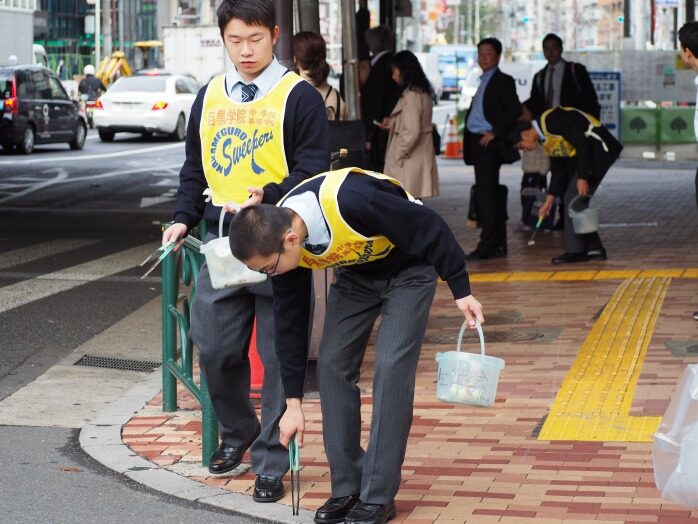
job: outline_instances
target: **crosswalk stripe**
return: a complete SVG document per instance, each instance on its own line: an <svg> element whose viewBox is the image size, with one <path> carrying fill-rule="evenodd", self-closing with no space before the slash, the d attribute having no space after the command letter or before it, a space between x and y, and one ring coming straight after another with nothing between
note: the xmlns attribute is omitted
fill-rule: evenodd
<svg viewBox="0 0 698 524"><path fill-rule="evenodd" d="M0 271L10 267L31 262L76 249L82 247L98 243L100 240L76 239L60 239L45 242L9 251L0 255Z"/></svg>
<svg viewBox="0 0 698 524"><path fill-rule="evenodd" d="M0 289L0 313L13 309L60 292L66 291L89 282L113 275L137 266L153 249L153 244L149 243L138 246L53 273L42 275L27 281L20 282Z"/></svg>

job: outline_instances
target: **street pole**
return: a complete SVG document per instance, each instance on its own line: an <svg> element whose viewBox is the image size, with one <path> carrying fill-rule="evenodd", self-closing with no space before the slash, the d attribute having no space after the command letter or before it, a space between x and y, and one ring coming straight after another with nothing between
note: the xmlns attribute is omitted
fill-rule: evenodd
<svg viewBox="0 0 698 524"><path fill-rule="evenodd" d="M124 40L125 42L124 33L124 11L125 7L124 4L125 0L119 0L118 7L118 27L119 45L119 49L121 52L125 52L125 47Z"/></svg>
<svg viewBox="0 0 698 524"><path fill-rule="evenodd" d="M475 37L475 41L477 44L480 40L480 0L476 0L475 5L475 25L474 29Z"/></svg>
<svg viewBox="0 0 698 524"><path fill-rule="evenodd" d="M101 62L101 0L96 0L95 3L95 66L97 70Z"/></svg>
<svg viewBox="0 0 698 524"><path fill-rule="evenodd" d="M355 0L343 0L341 4L342 36L342 42L344 57L343 69L345 86L344 90L348 113L349 120L358 120L362 117L360 115L358 93L359 89L358 74L358 47L355 32Z"/></svg>

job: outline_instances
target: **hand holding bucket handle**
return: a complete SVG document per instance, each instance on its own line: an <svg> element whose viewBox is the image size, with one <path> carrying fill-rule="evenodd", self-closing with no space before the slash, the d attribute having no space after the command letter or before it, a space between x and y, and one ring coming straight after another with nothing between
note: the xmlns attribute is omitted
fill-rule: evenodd
<svg viewBox="0 0 698 524"><path fill-rule="evenodd" d="M467 325L472 329L476 327L477 323L484 323L484 317L482 311L482 305L471 295L455 300L458 309L462 312L465 317Z"/></svg>

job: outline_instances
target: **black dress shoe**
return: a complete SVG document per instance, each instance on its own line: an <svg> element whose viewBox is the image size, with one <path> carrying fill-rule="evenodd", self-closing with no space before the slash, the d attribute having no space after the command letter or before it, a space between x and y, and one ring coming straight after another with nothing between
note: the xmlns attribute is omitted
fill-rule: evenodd
<svg viewBox="0 0 698 524"><path fill-rule="evenodd" d="M697 311L693 313L693 318L694 320L698 320L698 311Z"/></svg>
<svg viewBox="0 0 698 524"><path fill-rule="evenodd" d="M491 256L487 254L475 250L465 255L467 256L465 257L466 261L486 260L490 258L491 258Z"/></svg>
<svg viewBox="0 0 698 524"><path fill-rule="evenodd" d="M590 260L589 255L585 252L580 253L564 253L559 256L553 257L551 261L554 264L585 262Z"/></svg>
<svg viewBox="0 0 698 524"><path fill-rule="evenodd" d="M330 498L315 512L314 522L318 524L334 524L344 522L348 513L358 500L358 496L352 496Z"/></svg>
<svg viewBox="0 0 698 524"><path fill-rule="evenodd" d="M350 511L347 515L345 522L348 524L382 524L387 522L394 518L396 513L394 502L386 504L371 504L365 503L359 500Z"/></svg>
<svg viewBox="0 0 698 524"><path fill-rule="evenodd" d="M209 472L215 474L220 474L228 472L237 467L241 462L245 452L257 438L261 431L261 427L258 427L252 438L246 443L241 446L235 447L222 442L211 458L208 468Z"/></svg>
<svg viewBox="0 0 698 524"><path fill-rule="evenodd" d="M603 261L607 260L607 254L606 249L602 247L603 248L588 251L587 254L590 260L599 260Z"/></svg>
<svg viewBox="0 0 698 524"><path fill-rule="evenodd" d="M285 492L282 480L283 479L261 475L257 475L253 495L253 500L260 503L275 502L283 498Z"/></svg>

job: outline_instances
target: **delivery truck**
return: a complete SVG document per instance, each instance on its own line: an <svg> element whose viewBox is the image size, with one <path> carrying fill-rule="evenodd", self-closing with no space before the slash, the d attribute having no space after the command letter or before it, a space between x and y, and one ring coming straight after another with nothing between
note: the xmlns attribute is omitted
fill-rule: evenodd
<svg viewBox="0 0 698 524"><path fill-rule="evenodd" d="M201 85L208 83L211 77L224 72L232 67L221 38L218 25L194 25L192 26L167 26L163 28L163 43L164 65L166 70L175 72L188 73L196 77Z"/></svg>

